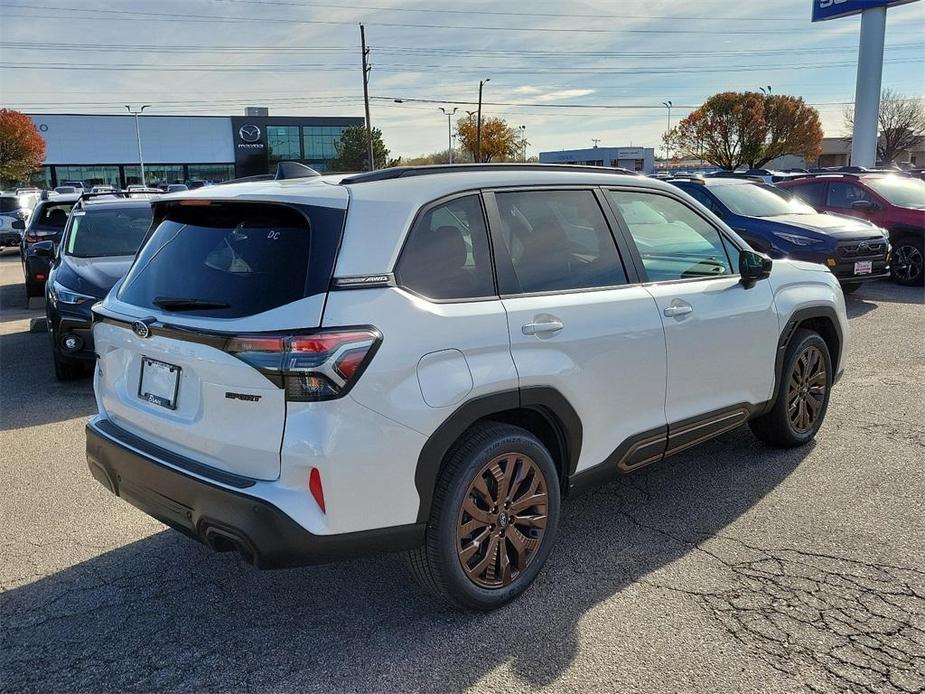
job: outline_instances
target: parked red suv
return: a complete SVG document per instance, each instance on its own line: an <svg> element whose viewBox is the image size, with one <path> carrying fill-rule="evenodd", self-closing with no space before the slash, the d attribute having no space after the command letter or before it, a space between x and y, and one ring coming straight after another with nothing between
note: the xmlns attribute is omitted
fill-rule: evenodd
<svg viewBox="0 0 925 694"><path fill-rule="evenodd" d="M839 173L812 175L778 183L778 187L796 193L818 210L832 212L864 218L889 231L892 249L891 270L893 280L907 286L922 285L925 278L923 240L925 236L925 181L908 176L876 173Z"/></svg>

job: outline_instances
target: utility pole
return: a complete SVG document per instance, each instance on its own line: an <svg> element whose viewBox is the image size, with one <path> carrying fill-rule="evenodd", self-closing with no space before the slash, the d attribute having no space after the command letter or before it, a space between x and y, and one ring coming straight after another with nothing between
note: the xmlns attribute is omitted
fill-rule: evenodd
<svg viewBox="0 0 925 694"><path fill-rule="evenodd" d="M361 44L362 54L363 88L367 137L367 153L370 171L375 170L375 165L370 112L368 88L368 82L370 69L368 62L369 50L366 45L364 24L360 24Z"/></svg>
<svg viewBox="0 0 925 694"><path fill-rule="evenodd" d="M438 109L447 116L448 122L448 163L453 164L453 144L451 118L457 112L458 108L454 107L451 112L442 107Z"/></svg>
<svg viewBox="0 0 925 694"><path fill-rule="evenodd" d="M521 135L522 162L526 164L526 144L525 135L526 125L520 125L519 128Z"/></svg>
<svg viewBox="0 0 925 694"><path fill-rule="evenodd" d="M592 138L593 148L598 148L599 142L602 140L598 138Z"/></svg>
<svg viewBox="0 0 925 694"><path fill-rule="evenodd" d="M143 105L137 111L133 111L129 105L125 105L126 109L134 116L138 154L140 169L141 186L146 186L146 181L140 134L139 115L147 108L151 105Z"/></svg>
<svg viewBox="0 0 925 694"><path fill-rule="evenodd" d="M476 150L476 163L481 163L481 120L482 96L484 84L490 81L490 77L479 82L478 108L477 113L477 127Z"/></svg>
<svg viewBox="0 0 925 694"><path fill-rule="evenodd" d="M668 100L661 103L667 108L667 120L666 141L665 145L666 155L666 159L670 160L670 148L667 141L667 136L671 129L671 117L672 101Z"/></svg>

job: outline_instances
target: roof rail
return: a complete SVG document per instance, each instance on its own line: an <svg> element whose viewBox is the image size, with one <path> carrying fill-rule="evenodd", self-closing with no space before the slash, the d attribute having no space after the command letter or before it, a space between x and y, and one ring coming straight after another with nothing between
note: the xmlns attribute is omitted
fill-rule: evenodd
<svg viewBox="0 0 925 694"><path fill-rule="evenodd" d="M392 167L375 171L354 174L341 179L340 184L350 184L394 179L426 175L493 170L518 171L575 171L638 176L636 172L621 168L580 165L540 163L499 163L493 164L487 163L435 165L413 166L402 166Z"/></svg>

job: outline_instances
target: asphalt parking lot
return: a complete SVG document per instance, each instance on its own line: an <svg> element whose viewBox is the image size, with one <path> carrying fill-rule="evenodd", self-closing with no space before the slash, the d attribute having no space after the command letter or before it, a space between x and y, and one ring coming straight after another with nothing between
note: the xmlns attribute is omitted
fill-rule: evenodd
<svg viewBox="0 0 925 694"><path fill-rule="evenodd" d="M0 257L0 460L3 495L0 505L0 690L12 692L191 691L554 691L689 692L723 691L912 692L925 690L925 321L922 291L878 281L848 299L852 333L847 373L834 392L825 424L813 446L784 452L762 447L745 428L566 503L558 543L543 574L520 601L489 615L462 614L438 608L409 585L400 560L386 556L340 564L261 573L232 556L212 553L115 498L91 478L84 460L83 422L96 410L89 381L63 384L54 381L46 334L29 332L29 317L42 315L38 299L26 310L18 256Z"/></svg>

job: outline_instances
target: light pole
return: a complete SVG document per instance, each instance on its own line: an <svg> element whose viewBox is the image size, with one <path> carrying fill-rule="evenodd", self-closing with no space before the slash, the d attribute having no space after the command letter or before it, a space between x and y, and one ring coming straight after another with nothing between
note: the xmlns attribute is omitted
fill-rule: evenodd
<svg viewBox="0 0 925 694"><path fill-rule="evenodd" d="M667 120L666 141L665 145L666 155L666 159L670 160L670 148L667 137L670 132L671 128L671 117L672 101L668 100L661 103L665 106L667 110Z"/></svg>
<svg viewBox="0 0 925 694"><path fill-rule="evenodd" d="M457 112L458 108L454 107L451 112L442 107L438 109L447 116L448 122L448 163L453 164L453 154L452 131L451 118Z"/></svg>
<svg viewBox="0 0 925 694"><path fill-rule="evenodd" d="M760 89L761 93L767 97L771 96L772 92L772 88L771 84L766 86L759 86L759 91Z"/></svg>
<svg viewBox="0 0 925 694"><path fill-rule="evenodd" d="M479 82L479 93L478 100L477 121L476 156L476 162L481 163L481 118L483 85L490 81L490 77L485 79Z"/></svg>
<svg viewBox="0 0 925 694"><path fill-rule="evenodd" d="M146 181L140 134L139 119L139 115L147 108L151 105L142 105L137 111L133 111L129 105L125 105L126 109L134 116L138 154L140 169L141 185L146 188Z"/></svg>
<svg viewBox="0 0 925 694"><path fill-rule="evenodd" d="M526 164L526 144L525 135L526 125L520 125L519 128L521 135L522 162Z"/></svg>

